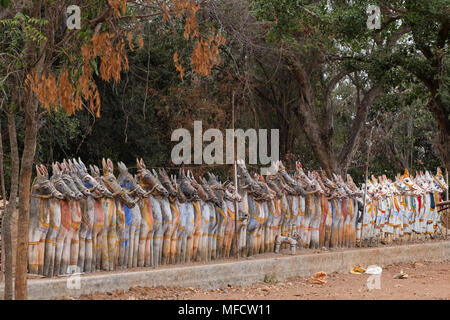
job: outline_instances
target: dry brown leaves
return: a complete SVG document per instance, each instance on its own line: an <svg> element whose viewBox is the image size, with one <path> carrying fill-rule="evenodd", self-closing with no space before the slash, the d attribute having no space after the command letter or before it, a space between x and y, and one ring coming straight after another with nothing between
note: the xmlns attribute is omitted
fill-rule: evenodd
<svg viewBox="0 0 450 320"><path fill-rule="evenodd" d="M326 278L327 274L324 272L323 271L315 273L315 275L309 279L309 282L316 284L320 284L322 285L327 283Z"/></svg>

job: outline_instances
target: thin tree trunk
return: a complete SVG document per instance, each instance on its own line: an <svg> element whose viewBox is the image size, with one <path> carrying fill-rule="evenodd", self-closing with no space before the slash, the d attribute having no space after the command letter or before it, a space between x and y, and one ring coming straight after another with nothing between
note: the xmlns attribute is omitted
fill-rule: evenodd
<svg viewBox="0 0 450 320"><path fill-rule="evenodd" d="M30 206L30 189L32 170L36 148L37 132L37 122L36 117L38 102L32 93L27 98L24 102L25 118L25 128L24 147L21 162L20 178L19 197L18 222L17 231L18 236L15 281L15 298L21 300L27 300L27 267L28 245L29 212Z"/></svg>
<svg viewBox="0 0 450 320"><path fill-rule="evenodd" d="M437 123L438 135L438 149L441 156L443 162L447 170L450 171L450 115L445 105L438 99L431 99L427 105L427 107L432 113Z"/></svg>
<svg viewBox="0 0 450 320"><path fill-rule="evenodd" d="M6 199L7 197L5 187L4 175L3 156L3 144L1 130L1 121L0 124L0 178L2 197L4 203L3 204L6 208Z"/></svg>
<svg viewBox="0 0 450 320"><path fill-rule="evenodd" d="M5 209L2 225L2 229L3 251L5 252L4 269L5 275L4 298L6 300L13 300L13 262L12 239L11 221L16 207L16 199L18 190L19 168L19 155L17 141L15 121L15 114L11 114L7 113L9 137L10 139L11 171L11 183L9 201Z"/></svg>
<svg viewBox="0 0 450 320"><path fill-rule="evenodd" d="M3 211L5 211L6 207L6 195L4 179L3 158L3 145L1 129L1 119L0 122L0 173L1 187L3 206ZM1 250L0 263L0 282L2 282L4 278L4 252L5 251ZM3 248L3 242L1 242L0 244Z"/></svg>

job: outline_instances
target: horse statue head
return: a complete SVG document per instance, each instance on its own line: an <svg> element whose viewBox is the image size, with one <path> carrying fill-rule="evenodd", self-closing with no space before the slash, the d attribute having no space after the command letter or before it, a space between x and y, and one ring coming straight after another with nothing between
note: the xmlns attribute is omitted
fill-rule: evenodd
<svg viewBox="0 0 450 320"><path fill-rule="evenodd" d="M428 171L426 171L424 176L426 180L429 184L430 190L430 192L435 193L440 193L444 192L444 190L441 186Z"/></svg>
<svg viewBox="0 0 450 320"><path fill-rule="evenodd" d="M91 196L91 192L90 191L81 180L78 174L78 170L74 163L69 158L68 162L65 158L63 162L63 164L67 169L68 174L70 175L76 186L84 196L85 198Z"/></svg>
<svg viewBox="0 0 450 320"><path fill-rule="evenodd" d="M180 189L188 200L189 201L198 201L200 200L197 189L193 187L190 180L186 175L184 169L180 168L179 173L177 180L178 185L179 183Z"/></svg>
<svg viewBox="0 0 450 320"><path fill-rule="evenodd" d="M97 191L99 191L100 195L99 197L109 198L113 198L113 194L107 189L100 174L100 169L95 165L89 165L89 170L90 168L91 175L101 188L97 188Z"/></svg>
<svg viewBox="0 0 450 320"><path fill-rule="evenodd" d="M212 191L216 196L218 200L219 206L222 207L224 203L225 191L225 189L222 184L216 177L214 174L207 172L208 178L207 183L208 183Z"/></svg>
<svg viewBox="0 0 450 320"><path fill-rule="evenodd" d="M208 201L219 207L221 206L221 203L219 199L215 193L212 188L206 180L205 178L201 177L200 178L201 186L208 196Z"/></svg>
<svg viewBox="0 0 450 320"><path fill-rule="evenodd" d="M416 176L414 180L416 184L419 188L421 191L421 193L429 193L431 192L431 188L430 184L423 173L422 171L420 174L416 172Z"/></svg>
<svg viewBox="0 0 450 320"><path fill-rule="evenodd" d="M78 157L78 162L76 159L72 159L73 168L78 176L83 185L90 191L92 197L97 198L102 197L105 193L107 191L104 185L101 184L101 183L88 173L87 169L84 163Z"/></svg>
<svg viewBox="0 0 450 320"><path fill-rule="evenodd" d="M61 174L62 179L64 182L71 190L75 195L74 198L76 200L80 200L84 198L85 197L81 191L78 188L70 174L70 168L68 167L63 163L56 162L55 165L59 170Z"/></svg>
<svg viewBox="0 0 450 320"><path fill-rule="evenodd" d="M269 188L265 181L263 176L256 173L254 175L254 179L264 193L263 198L268 201L273 200L274 198L275 192Z"/></svg>
<svg viewBox="0 0 450 320"><path fill-rule="evenodd" d="M444 191L448 189L448 186L446 182L445 181L444 177L440 168L438 166L437 170L437 174L434 176L434 180L440 187Z"/></svg>
<svg viewBox="0 0 450 320"><path fill-rule="evenodd" d="M406 186L407 186L409 190L408 190L411 195L417 195L421 192L420 191L418 187L415 183L413 179L409 176L409 172L408 169L405 169L405 171L403 175L402 174L401 179Z"/></svg>
<svg viewBox="0 0 450 320"><path fill-rule="evenodd" d="M229 201L235 201L240 202L242 201L242 197L237 193L236 189L231 181L232 180L228 180L223 183L223 187L225 188L225 193L224 198Z"/></svg>
<svg viewBox="0 0 450 320"><path fill-rule="evenodd" d="M159 175L159 179L161 183L164 187L169 193L169 197L173 199L177 198L178 194L178 189L177 191L176 185L174 186L167 173L165 170L160 168L158 171Z"/></svg>
<svg viewBox="0 0 450 320"><path fill-rule="evenodd" d="M140 198L149 196L148 195L148 194L136 181L135 177L130 173L129 173L128 169L124 163L122 162L118 162L119 175L117 179L118 181L120 186L127 191L127 192L130 196L134 196Z"/></svg>
<svg viewBox="0 0 450 320"><path fill-rule="evenodd" d="M363 195L363 191L357 187L351 176L348 174L346 175L347 179L347 186L352 190L355 195L361 197Z"/></svg>
<svg viewBox="0 0 450 320"><path fill-rule="evenodd" d="M188 170L187 172L187 176L191 184L197 191L198 195L202 201L206 201L205 202L209 200L209 197L207 193L202 186L202 185L197 182L194 176L192 171Z"/></svg>
<svg viewBox="0 0 450 320"><path fill-rule="evenodd" d="M169 197L169 193L159 180L156 175L152 174L147 168L142 158L140 160L136 158L138 173L137 175L139 184L153 195L167 198Z"/></svg>
<svg viewBox="0 0 450 320"><path fill-rule="evenodd" d="M75 199L76 195L74 191L65 183L62 177L62 172L60 168L58 167L56 163L52 163L52 175L50 179L53 184L57 190L61 193L62 197L62 199L66 200Z"/></svg>
<svg viewBox="0 0 450 320"><path fill-rule="evenodd" d="M307 193L302 187L297 180L292 178L288 173L286 169L282 163L279 159L277 165L279 169L277 173L277 174L281 176L284 181L294 192L292 195L300 195L305 196L308 194Z"/></svg>
<svg viewBox="0 0 450 320"><path fill-rule="evenodd" d="M131 199L125 190L121 187L113 173L114 171L114 167L113 162L108 158L106 161L103 157L102 161L103 173L101 177L106 187L113 195L113 197L118 199L126 205L130 209L134 207L137 202Z"/></svg>
<svg viewBox="0 0 450 320"><path fill-rule="evenodd" d="M58 191L56 187L51 179L49 179L49 175L46 166L42 165L36 165L36 173L37 173L32 189L32 196L37 197L52 198L56 198L61 200L65 198L62 193Z"/></svg>

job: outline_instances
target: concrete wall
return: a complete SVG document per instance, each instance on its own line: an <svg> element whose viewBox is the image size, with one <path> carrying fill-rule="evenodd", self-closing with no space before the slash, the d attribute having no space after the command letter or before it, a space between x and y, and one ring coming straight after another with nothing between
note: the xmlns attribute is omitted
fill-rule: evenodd
<svg viewBox="0 0 450 320"><path fill-rule="evenodd" d="M49 279L37 279L28 281L29 299L52 299L67 296L76 297L80 295L95 292L105 292L119 289L126 290L134 286L144 286L148 287L165 286L198 287L208 289L213 289L233 285L245 285L264 280L265 275L274 275L278 281L291 277L298 276L309 276L319 271L332 272L348 272L355 265L360 264L366 267L372 264L382 266L394 263L421 261L444 261L450 259L450 241L441 241L423 244L403 245L391 247L368 248L295 255L266 259L253 259L215 264L186 266L176 266L136 272L108 273L85 275L81 276L81 289L67 289L67 278ZM0 297L3 297L3 287L0 285Z"/></svg>

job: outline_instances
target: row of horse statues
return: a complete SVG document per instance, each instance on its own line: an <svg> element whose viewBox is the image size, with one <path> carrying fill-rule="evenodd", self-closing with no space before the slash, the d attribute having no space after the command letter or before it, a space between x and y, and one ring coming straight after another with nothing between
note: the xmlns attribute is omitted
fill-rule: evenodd
<svg viewBox="0 0 450 320"><path fill-rule="evenodd" d="M118 176L114 176L114 165L110 159L102 159L102 171L96 165L89 165L89 171L81 159L53 163L51 178L45 165L36 165L37 175L33 183L30 210L28 272L49 277L68 274L68 266L77 266L80 272L109 271L126 268L157 266L253 255L266 252L278 252L281 246L294 248L335 248L352 247L358 244L369 246L400 241L411 241L435 238L440 234L440 214L436 205L440 196L448 187L439 168L435 177L427 171L411 177L407 171L393 181L383 176L377 179L373 176L358 188L349 174L345 179L334 173L332 178L316 171L305 172L300 163L296 163L295 172L288 172L280 160L273 163L274 173L269 175L250 174L243 160L237 161L238 187L228 180L223 183L212 173L196 178L192 172L180 169L178 175L170 175L163 169L147 169L142 159L136 159L137 173L132 175L124 163L118 162Z"/></svg>

